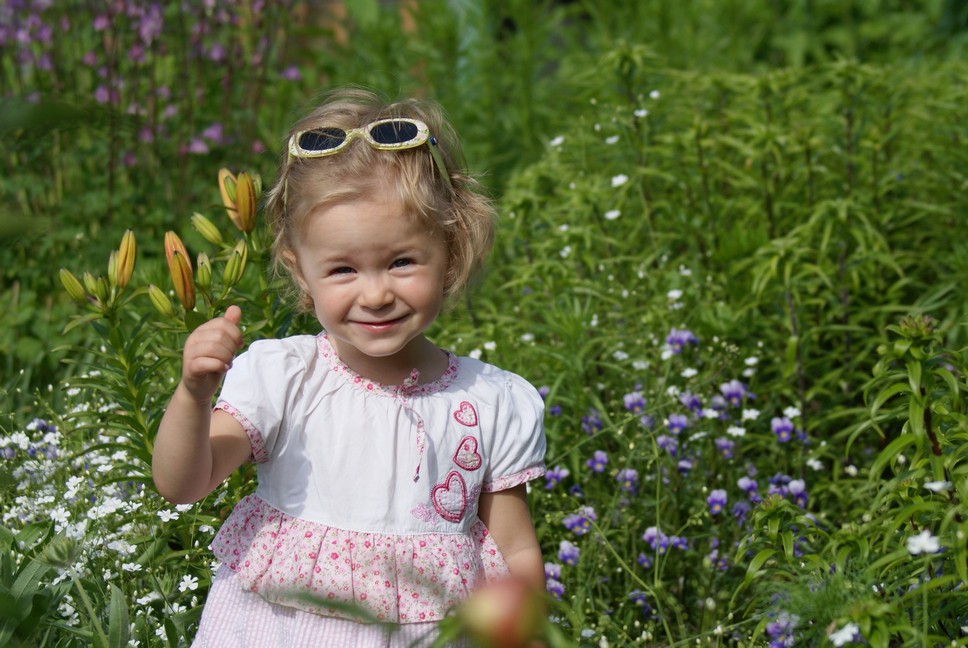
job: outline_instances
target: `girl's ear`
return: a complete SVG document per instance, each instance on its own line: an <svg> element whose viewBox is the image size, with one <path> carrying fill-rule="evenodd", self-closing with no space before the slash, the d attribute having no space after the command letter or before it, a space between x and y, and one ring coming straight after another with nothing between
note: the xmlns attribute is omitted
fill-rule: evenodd
<svg viewBox="0 0 968 648"><path fill-rule="evenodd" d="M283 263L300 288L305 293L309 293L308 286L301 272L295 253L291 250L287 250L282 253L282 259Z"/></svg>

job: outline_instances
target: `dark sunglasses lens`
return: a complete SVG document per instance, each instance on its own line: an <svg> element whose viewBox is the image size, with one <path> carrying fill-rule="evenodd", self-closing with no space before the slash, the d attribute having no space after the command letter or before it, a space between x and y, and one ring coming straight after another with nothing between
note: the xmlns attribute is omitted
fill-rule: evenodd
<svg viewBox="0 0 968 648"><path fill-rule="evenodd" d="M307 132L302 134L299 139L299 145L303 150L310 151L324 151L333 149L341 145L346 140L346 134L342 129L334 128L324 128Z"/></svg>
<svg viewBox="0 0 968 648"><path fill-rule="evenodd" d="M418 133L418 129L416 125L410 122L401 120L399 121L391 121L382 123L375 126L369 131L373 140L379 144L397 144L410 141L416 138Z"/></svg>

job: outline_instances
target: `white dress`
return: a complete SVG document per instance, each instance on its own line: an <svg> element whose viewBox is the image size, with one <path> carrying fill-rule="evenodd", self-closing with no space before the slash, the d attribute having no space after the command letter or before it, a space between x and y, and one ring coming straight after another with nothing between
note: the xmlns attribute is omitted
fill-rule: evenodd
<svg viewBox="0 0 968 648"><path fill-rule="evenodd" d="M449 355L449 367L437 381L420 385L416 374L402 386L387 386L361 378L340 361L325 335L258 341L232 362L216 407L236 417L250 437L259 480L256 492L238 503L211 545L222 566L207 600L195 646L408 645L417 638L431 636L436 623L483 581L508 573L502 555L477 516L478 494L512 488L544 474L543 402L534 387L517 375L473 359ZM352 622L355 608L364 611L363 621L399 624L400 632L388 632L384 626Z"/></svg>

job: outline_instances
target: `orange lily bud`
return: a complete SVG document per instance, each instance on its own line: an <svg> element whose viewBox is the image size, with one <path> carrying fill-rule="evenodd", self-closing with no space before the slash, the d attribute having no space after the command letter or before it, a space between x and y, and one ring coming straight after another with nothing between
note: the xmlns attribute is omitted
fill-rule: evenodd
<svg viewBox="0 0 968 648"><path fill-rule="evenodd" d="M65 289L73 300L79 303L87 303L87 297L84 289L77 277L67 269L62 268L59 272L60 280Z"/></svg>
<svg viewBox="0 0 968 648"><path fill-rule="evenodd" d="M118 251L113 249L109 256L108 269L108 281L111 286L117 286L118 264Z"/></svg>
<svg viewBox="0 0 968 648"><path fill-rule="evenodd" d="M243 172L236 177L236 200L234 214L230 209L229 214L236 226L244 233L248 233L253 230L255 222L256 202L257 198L252 178L249 173Z"/></svg>
<svg viewBox="0 0 968 648"><path fill-rule="evenodd" d="M192 310L195 305L195 288L192 268L186 248L176 233L170 231L165 233L165 252L176 295L186 310Z"/></svg>
<svg viewBox="0 0 968 648"><path fill-rule="evenodd" d="M468 635L480 646L487 648L526 648L539 633L543 617L543 606L540 594L524 579L509 577L488 584L473 592L458 608L458 617Z"/></svg>
<svg viewBox="0 0 968 648"><path fill-rule="evenodd" d="M247 246L245 240L239 240L233 250L227 262L223 275L223 282L226 287L234 286L242 278L247 260Z"/></svg>
<svg viewBox="0 0 968 648"><path fill-rule="evenodd" d="M120 288L125 288L129 283L134 269L136 254L136 242L134 232L129 229L124 232L118 253L116 281L116 285Z"/></svg>
<svg viewBox="0 0 968 648"><path fill-rule="evenodd" d="M231 212L235 209L236 197L236 178L228 169L224 168L219 170L218 177L219 188L223 203L226 209Z"/></svg>

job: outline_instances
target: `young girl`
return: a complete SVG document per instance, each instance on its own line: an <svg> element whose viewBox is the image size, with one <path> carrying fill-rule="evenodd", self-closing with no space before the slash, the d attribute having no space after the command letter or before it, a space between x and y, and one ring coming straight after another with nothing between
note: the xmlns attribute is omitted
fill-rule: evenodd
<svg viewBox="0 0 968 648"><path fill-rule="evenodd" d="M174 503L194 502L206 496L247 459L257 463L258 489L238 503L211 545L222 565L214 578L194 646L404 646L430 643L438 621L480 584L507 575L524 578L543 591L543 564L526 501L525 483L544 474L543 404L535 389L518 375L437 348L424 334L448 301L461 292L491 246L494 212L461 167L459 145L436 107L413 101L385 105L365 90L341 90L293 127L277 183L267 194L266 210L274 235L274 259L290 277L301 304L318 317L323 333L254 342L242 355L241 310L236 306L195 330L185 342L182 376L160 426L153 457L153 477L160 493ZM350 605L366 611L368 619L355 616ZM225 378L214 412L211 401ZM399 626L365 623L370 618Z"/></svg>

